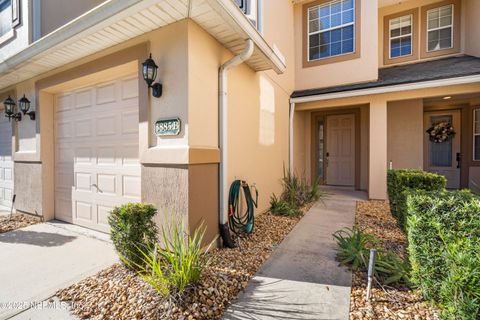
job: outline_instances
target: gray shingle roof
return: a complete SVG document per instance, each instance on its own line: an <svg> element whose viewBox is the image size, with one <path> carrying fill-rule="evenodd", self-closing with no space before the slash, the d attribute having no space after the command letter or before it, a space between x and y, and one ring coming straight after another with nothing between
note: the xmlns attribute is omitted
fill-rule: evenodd
<svg viewBox="0 0 480 320"><path fill-rule="evenodd" d="M453 78L461 77L480 74L480 58L464 55L463 56L451 57L430 61L379 69L379 79L374 82L360 83L356 84L314 89L296 91L290 96L293 98L324 94L358 90L404 84Z"/></svg>

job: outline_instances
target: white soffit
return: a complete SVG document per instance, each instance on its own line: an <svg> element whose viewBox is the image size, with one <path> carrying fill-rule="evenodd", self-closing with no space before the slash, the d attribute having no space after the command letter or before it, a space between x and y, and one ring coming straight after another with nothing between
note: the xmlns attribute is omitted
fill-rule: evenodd
<svg viewBox="0 0 480 320"><path fill-rule="evenodd" d="M272 69L281 74L286 67L281 55L276 53L267 43L232 0L109 0L42 38L15 55L0 63L0 90L70 63L82 58L101 51L156 29L190 17L234 54L240 53L244 47L246 39L251 38L255 44L255 52L251 59L246 62L253 70L258 71Z"/></svg>

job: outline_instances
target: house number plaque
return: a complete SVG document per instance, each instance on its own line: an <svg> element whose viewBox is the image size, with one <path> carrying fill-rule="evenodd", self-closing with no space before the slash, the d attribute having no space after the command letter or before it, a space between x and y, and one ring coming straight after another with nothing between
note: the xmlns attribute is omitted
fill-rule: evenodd
<svg viewBox="0 0 480 320"><path fill-rule="evenodd" d="M160 137L161 136L174 136L179 135L179 134L181 130L181 122L179 118L173 118L175 119L170 119L158 120L155 125L155 134Z"/></svg>

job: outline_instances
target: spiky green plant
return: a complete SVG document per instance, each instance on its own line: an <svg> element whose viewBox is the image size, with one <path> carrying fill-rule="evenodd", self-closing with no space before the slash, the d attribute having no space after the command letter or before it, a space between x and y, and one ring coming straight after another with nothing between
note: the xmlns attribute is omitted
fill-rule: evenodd
<svg viewBox="0 0 480 320"><path fill-rule="evenodd" d="M368 266L369 250L377 245L379 241L375 236L368 234L364 232L356 226L349 228L345 228L335 232L333 236L338 245L337 258L341 264L348 265L354 270L361 268L364 269Z"/></svg>

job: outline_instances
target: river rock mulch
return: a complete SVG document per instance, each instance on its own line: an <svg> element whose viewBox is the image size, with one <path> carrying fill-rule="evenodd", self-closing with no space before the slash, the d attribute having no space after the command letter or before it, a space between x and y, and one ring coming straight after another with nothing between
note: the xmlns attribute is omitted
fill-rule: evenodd
<svg viewBox="0 0 480 320"><path fill-rule="evenodd" d="M15 230L21 228L36 224L41 222L40 216L38 217L22 214L16 213L11 216L9 215L0 215L0 233L3 233Z"/></svg>
<svg viewBox="0 0 480 320"><path fill-rule="evenodd" d="M397 285L393 287L387 286L381 286L377 283L373 285L370 302L365 300L367 281L367 274L357 270L353 275L350 308L350 320L369 319L395 320L400 319L427 320L439 320L438 311L424 301L417 291L413 290L401 285ZM406 257L406 247L407 241L405 235L398 226L396 220L390 213L390 209L388 203L381 201L362 201L357 203L356 218L356 223L367 233L375 235L381 242L382 248L394 251L403 257Z"/></svg>
<svg viewBox="0 0 480 320"><path fill-rule="evenodd" d="M58 291L57 296L63 301L71 301L72 313L83 319L179 319L183 320L220 319L224 311L241 290L245 288L248 282L279 244L293 228L300 219L275 216L270 214L260 214L255 221L255 230L253 234L237 241L238 247L234 249L213 249L210 254L212 259L210 264L204 271L199 282L181 295L167 299L160 296L133 272L129 271L119 264L113 266L68 288Z"/></svg>

